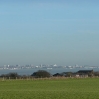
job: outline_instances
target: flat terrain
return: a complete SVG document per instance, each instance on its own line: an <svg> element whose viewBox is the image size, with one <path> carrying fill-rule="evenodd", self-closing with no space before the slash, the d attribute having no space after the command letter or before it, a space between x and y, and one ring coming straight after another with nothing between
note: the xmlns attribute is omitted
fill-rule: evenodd
<svg viewBox="0 0 99 99"><path fill-rule="evenodd" d="M99 78L77 78L79 79L75 78L71 78L66 79L58 79L42 80L3 80L5 81L0 80L0 99L99 99Z"/></svg>

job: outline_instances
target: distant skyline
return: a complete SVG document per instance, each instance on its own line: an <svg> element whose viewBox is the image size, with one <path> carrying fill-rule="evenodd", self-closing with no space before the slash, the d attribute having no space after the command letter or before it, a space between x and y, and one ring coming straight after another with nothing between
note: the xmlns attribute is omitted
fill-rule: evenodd
<svg viewBox="0 0 99 99"><path fill-rule="evenodd" d="M0 65L9 64L9 65L20 64L20 65L31 64L37 65L42 64L48 64L69 65L76 65L74 64L82 65L99 66L99 45L98 47L99 39L99 4L99 0L82 0L84 1L78 0L15 0L17 1L11 0L3 0L5 1L0 1Z"/></svg>

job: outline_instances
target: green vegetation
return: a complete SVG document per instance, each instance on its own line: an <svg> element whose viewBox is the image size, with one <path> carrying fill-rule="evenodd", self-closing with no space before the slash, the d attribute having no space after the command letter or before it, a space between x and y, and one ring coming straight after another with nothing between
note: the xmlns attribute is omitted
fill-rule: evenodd
<svg viewBox="0 0 99 99"><path fill-rule="evenodd" d="M27 80L29 79L25 80L0 80L0 99L99 99L99 78L71 78L59 79L55 78L57 79L52 79L48 78L50 79L43 79L41 80L42 79Z"/></svg>
<svg viewBox="0 0 99 99"><path fill-rule="evenodd" d="M32 73L34 74L30 75L36 78L44 78L52 76L50 74L50 73L44 70L37 70L39 71Z"/></svg>

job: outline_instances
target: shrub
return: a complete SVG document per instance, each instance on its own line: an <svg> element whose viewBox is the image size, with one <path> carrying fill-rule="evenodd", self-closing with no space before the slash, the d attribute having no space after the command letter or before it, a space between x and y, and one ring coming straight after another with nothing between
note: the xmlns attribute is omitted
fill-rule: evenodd
<svg viewBox="0 0 99 99"><path fill-rule="evenodd" d="M15 79L19 77L19 75L18 74L13 72L14 73L2 74L1 77L6 77L7 79L12 78L10 79Z"/></svg>
<svg viewBox="0 0 99 99"><path fill-rule="evenodd" d="M43 78L50 77L50 73L44 70L40 70L38 71L33 73L31 76L33 76L37 78Z"/></svg>

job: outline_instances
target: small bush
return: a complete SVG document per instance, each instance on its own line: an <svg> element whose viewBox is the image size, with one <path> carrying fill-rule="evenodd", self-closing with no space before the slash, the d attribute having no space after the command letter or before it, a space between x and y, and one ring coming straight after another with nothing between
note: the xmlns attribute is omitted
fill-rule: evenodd
<svg viewBox="0 0 99 99"><path fill-rule="evenodd" d="M8 79L10 78L11 79L15 79L19 77L20 76L16 73L9 73L7 74L2 74L1 77L4 77Z"/></svg>
<svg viewBox="0 0 99 99"><path fill-rule="evenodd" d="M40 70L38 71L33 73L31 76L38 78L43 78L50 77L50 73L44 70Z"/></svg>

